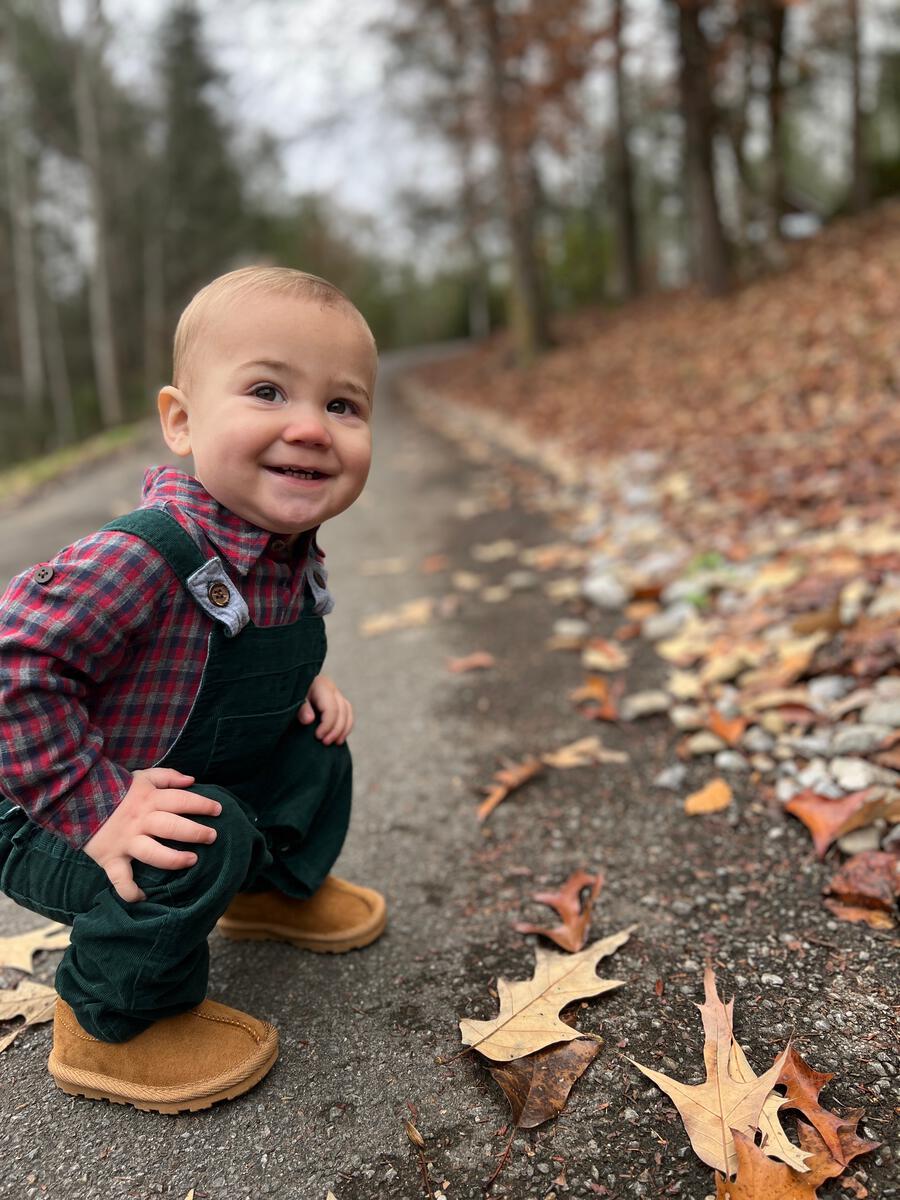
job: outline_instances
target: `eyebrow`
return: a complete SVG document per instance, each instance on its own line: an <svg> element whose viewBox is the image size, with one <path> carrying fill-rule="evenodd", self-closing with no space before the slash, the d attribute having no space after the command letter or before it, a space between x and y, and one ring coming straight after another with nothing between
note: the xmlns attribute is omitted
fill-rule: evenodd
<svg viewBox="0 0 900 1200"><path fill-rule="evenodd" d="M243 370L253 367L260 367L281 372L297 378L303 374L299 369L281 360L273 359L259 359L243 363L239 369ZM370 402L370 397L365 388L349 379L335 379L331 381L336 388L340 390L349 391L361 396Z"/></svg>

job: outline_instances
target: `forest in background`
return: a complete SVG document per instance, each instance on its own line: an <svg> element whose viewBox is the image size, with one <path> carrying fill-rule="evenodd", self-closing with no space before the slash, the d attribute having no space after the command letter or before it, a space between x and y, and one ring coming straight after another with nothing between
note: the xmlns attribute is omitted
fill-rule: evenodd
<svg viewBox="0 0 900 1200"><path fill-rule="evenodd" d="M186 0L161 3L155 41L145 49L155 83L151 99L116 70L116 30L101 0L82 0L74 14L58 0L0 0L2 90L0 192L0 464L19 461L145 414L168 369L170 338L178 313L193 292L219 272L250 261L280 262L322 274L346 290L367 316L383 348L487 332L508 324L518 363L529 364L551 343L553 314L692 283L717 296L785 263L785 242L900 192L900 14L892 0L404 0L374 13L368 35L389 50L384 87L422 141L442 146L448 166L440 176L398 181L394 203L419 251L401 257L380 237L376 216L342 209L329 195L296 192L287 185L279 139L247 129L210 46L229 15ZM248 5L277 9L279 0L248 0Z"/></svg>

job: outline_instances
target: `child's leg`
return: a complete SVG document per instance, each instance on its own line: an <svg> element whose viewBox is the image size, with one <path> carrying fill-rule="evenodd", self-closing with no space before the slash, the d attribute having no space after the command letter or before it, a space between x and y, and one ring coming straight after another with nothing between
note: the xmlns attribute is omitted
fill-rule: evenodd
<svg viewBox="0 0 900 1200"><path fill-rule="evenodd" d="M30 910L72 925L72 938L56 976L57 991L74 1011L81 1026L101 1041L121 1042L148 1028L154 1021L183 1012L199 1004L206 996L208 965L207 936L235 893L270 860L262 833L234 795L216 786L196 785L191 789L222 802L220 816L191 818L215 826L218 839L209 845L191 845L199 859L193 867L172 872L134 862L134 877L147 899L127 904L114 891L103 872L91 859L29 821L19 809L0 815L0 890Z"/></svg>
<svg viewBox="0 0 900 1200"><path fill-rule="evenodd" d="M273 861L258 874L252 889L275 888L289 896L308 898L320 887L338 857L346 837L350 817L352 793L352 761L348 745L325 745L315 737L314 727L296 723L280 741L265 770L254 783L252 793L246 797L256 812L259 827L266 836Z"/></svg>

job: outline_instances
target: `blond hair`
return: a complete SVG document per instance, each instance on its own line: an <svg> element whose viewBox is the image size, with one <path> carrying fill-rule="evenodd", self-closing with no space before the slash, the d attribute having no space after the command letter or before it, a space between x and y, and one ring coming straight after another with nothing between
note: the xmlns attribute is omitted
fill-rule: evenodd
<svg viewBox="0 0 900 1200"><path fill-rule="evenodd" d="M213 313L228 304L254 293L276 294L317 302L323 305L344 308L357 317L372 339L373 348L377 353L374 337L365 319L349 298L337 287L321 277L293 268L278 266L249 266L234 270L216 278L196 293L181 314L174 334L173 365L173 384L180 388L188 378L190 359L204 327Z"/></svg>

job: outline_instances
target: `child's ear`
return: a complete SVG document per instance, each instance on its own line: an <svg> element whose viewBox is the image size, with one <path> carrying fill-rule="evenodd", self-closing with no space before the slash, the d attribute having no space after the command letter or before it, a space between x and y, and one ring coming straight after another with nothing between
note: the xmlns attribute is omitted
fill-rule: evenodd
<svg viewBox="0 0 900 1200"><path fill-rule="evenodd" d="M167 445L176 455L184 457L191 453L189 416L184 393L178 388L168 385L160 390L157 401L163 437Z"/></svg>

